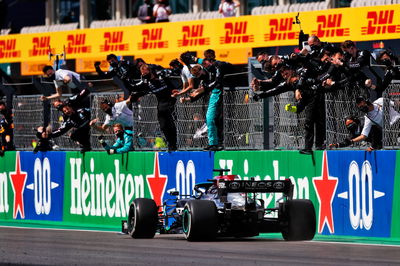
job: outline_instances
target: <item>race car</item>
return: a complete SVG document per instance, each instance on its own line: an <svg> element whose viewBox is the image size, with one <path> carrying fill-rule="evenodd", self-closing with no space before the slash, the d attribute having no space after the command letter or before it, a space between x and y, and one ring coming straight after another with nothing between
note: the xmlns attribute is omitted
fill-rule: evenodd
<svg viewBox="0 0 400 266"><path fill-rule="evenodd" d="M249 180L241 180L235 175L222 175L227 169L213 169L221 174L208 182L196 184L194 188L194 195L189 198L178 199L185 196L176 191L169 193L177 198L171 204L170 200L165 201L163 206L157 206L154 200L145 198L137 198L130 205L128 220L123 223L126 230L133 238L153 238L156 233L183 233L188 241L194 241L211 240L217 237L250 237L265 233L281 232L284 239L289 241L298 240L312 240L316 230L316 218L315 211L312 201L305 199L293 199L293 185L290 179L282 180L272 180L258 181L253 178ZM260 193L282 193L282 198L277 201L275 207L271 208L265 207L265 203L260 197Z"/></svg>

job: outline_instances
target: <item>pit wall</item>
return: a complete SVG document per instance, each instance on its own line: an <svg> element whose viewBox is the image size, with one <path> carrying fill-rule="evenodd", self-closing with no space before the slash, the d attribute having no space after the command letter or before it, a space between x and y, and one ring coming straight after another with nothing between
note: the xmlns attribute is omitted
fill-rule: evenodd
<svg viewBox="0 0 400 266"><path fill-rule="evenodd" d="M0 225L110 230L118 232L121 228L121 221L127 217L130 203L134 198L141 197L153 198L158 204L169 197L168 191L179 190L183 195L190 194L194 184L212 178L214 168L225 168L232 169L230 173L239 175L241 179L272 180L290 178L294 184L294 198L309 198L315 205L317 217L317 232L321 235L395 239L400 238L400 179L398 151L375 151L370 153L363 151L318 151L312 155L302 155L295 151L225 151L216 153L210 152L133 152L122 155L108 155L104 152L89 152L83 155L78 152L51 152L34 154L30 152L8 152L0 160ZM276 194L264 194L263 198L268 207L273 207L275 202L281 196Z"/></svg>

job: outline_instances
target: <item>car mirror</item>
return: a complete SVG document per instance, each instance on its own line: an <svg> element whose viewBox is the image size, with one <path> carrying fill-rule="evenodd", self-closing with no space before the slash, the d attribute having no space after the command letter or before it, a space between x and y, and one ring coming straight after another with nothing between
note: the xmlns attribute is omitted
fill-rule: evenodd
<svg viewBox="0 0 400 266"><path fill-rule="evenodd" d="M173 191L169 192L170 195L173 196L179 196L179 191Z"/></svg>

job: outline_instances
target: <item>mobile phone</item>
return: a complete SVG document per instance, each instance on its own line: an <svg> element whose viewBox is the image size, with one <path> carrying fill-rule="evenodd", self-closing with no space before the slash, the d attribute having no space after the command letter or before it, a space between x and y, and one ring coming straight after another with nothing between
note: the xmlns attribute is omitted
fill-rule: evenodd
<svg viewBox="0 0 400 266"><path fill-rule="evenodd" d="M307 50L309 53L311 50L310 44L309 46L307 41L303 41L302 44L303 48Z"/></svg>

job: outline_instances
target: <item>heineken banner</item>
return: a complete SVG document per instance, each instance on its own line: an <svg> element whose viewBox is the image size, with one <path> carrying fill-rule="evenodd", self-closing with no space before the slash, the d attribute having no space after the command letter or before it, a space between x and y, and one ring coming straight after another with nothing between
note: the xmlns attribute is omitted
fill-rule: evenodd
<svg viewBox="0 0 400 266"><path fill-rule="evenodd" d="M91 225L104 226L112 226L119 228L121 220L127 218L129 206L133 199L141 197L152 198L160 205L169 196L168 191L178 191L182 194L189 195L194 184L212 178L213 152L182 152L172 153L134 152L127 154L110 156L102 152L89 152L83 155L78 152L51 152L34 154L30 152L8 152L0 161L0 221L40 220L45 221L60 221L82 227Z"/></svg>
<svg viewBox="0 0 400 266"><path fill-rule="evenodd" d="M173 197L168 193L179 190L181 198L191 194L195 183L206 181L214 176L213 168L229 169L229 174L236 174L240 179L273 180L291 179L294 186L294 198L312 200L316 209L317 219L317 233L324 235L336 235L360 237L400 238L400 176L398 151L377 151L368 153L364 151L318 151L312 155L303 155L295 151L225 151L223 152L133 152L121 155L109 155L103 152L88 152L84 154L77 152L51 152L35 154L31 152L7 152L0 160L0 224L52 224L61 227L67 224L80 228L91 227L120 229L121 220L126 219L131 201L139 197L153 198L159 206L165 200ZM269 207L273 207L280 198L279 194L260 195Z"/></svg>
<svg viewBox="0 0 400 266"><path fill-rule="evenodd" d="M232 173L239 174L243 180L252 177L264 180L274 180L290 178L294 184L294 198L308 198L312 200L316 209L318 233L328 235L366 236L371 237L391 237L391 229L392 215L396 214L396 219L393 219L398 234L399 222L399 211L392 208L395 172L396 151L378 151L370 153L363 151L333 151L316 153L312 156L301 155L296 151L261 151L259 152L220 152L215 155L215 166L232 169ZM274 199L272 195L265 199L270 208L280 196L276 194Z"/></svg>

